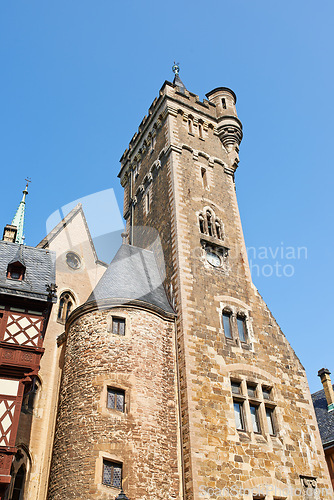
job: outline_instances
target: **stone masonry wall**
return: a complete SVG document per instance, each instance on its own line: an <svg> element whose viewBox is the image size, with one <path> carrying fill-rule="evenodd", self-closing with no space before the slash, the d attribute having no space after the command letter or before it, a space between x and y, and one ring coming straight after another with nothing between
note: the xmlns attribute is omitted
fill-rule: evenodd
<svg viewBox="0 0 334 500"><path fill-rule="evenodd" d="M48 498L53 500L60 499L114 499L120 490L102 484L102 466L103 458L123 463L123 487L130 500L144 500L150 498L163 500L179 498L179 478L177 444L178 438L175 368L174 322L163 318L153 312L123 306L106 311L98 311L87 313L76 320L69 328L61 390ZM121 413L106 407L108 386L125 390L125 412ZM126 318L126 335L121 336L110 333L112 315Z"/></svg>

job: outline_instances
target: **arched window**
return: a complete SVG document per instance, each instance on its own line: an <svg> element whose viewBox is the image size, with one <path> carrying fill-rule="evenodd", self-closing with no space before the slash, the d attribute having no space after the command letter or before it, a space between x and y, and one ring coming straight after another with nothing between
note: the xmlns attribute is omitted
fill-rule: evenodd
<svg viewBox="0 0 334 500"><path fill-rule="evenodd" d="M218 239L222 239L222 230L220 222L216 220L215 222L216 234L216 235Z"/></svg>
<svg viewBox="0 0 334 500"><path fill-rule="evenodd" d="M60 297L59 301L58 316L57 318L59 322L64 323L65 323L73 309L75 301L74 300L73 296L68 292L64 292Z"/></svg>
<svg viewBox="0 0 334 500"><path fill-rule="evenodd" d="M24 465L21 465L16 475L12 494L11 499L12 500L22 500L23 498L24 487L25 479L25 469Z"/></svg>
<svg viewBox="0 0 334 500"><path fill-rule="evenodd" d="M208 234L209 236L213 236L213 228L212 215L208 210L206 213L207 224L207 228Z"/></svg>
<svg viewBox="0 0 334 500"><path fill-rule="evenodd" d="M200 231L203 235L205 232L204 219L202 215L200 213L199 218L199 223Z"/></svg>

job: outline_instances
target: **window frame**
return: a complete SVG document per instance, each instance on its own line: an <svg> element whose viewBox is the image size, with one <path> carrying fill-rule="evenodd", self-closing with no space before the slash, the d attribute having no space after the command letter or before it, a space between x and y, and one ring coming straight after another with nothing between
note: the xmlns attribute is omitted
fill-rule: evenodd
<svg viewBox="0 0 334 500"><path fill-rule="evenodd" d="M125 413L126 405L126 401L125 396L126 398L125 390L111 386L107 386L107 398L106 407L111 410L114 410L120 413ZM123 400L122 409L117 408L117 396L122 396ZM113 393L114 395L114 406L109 406L109 394L110 394Z"/></svg>
<svg viewBox="0 0 334 500"><path fill-rule="evenodd" d="M232 331L233 330L232 325L232 311L231 311L228 309L223 309L222 314L222 318L223 328L224 334L226 339L233 340L233 336ZM228 318L229 319L225 321L228 321L229 335L227 335L226 331L224 318Z"/></svg>
<svg viewBox="0 0 334 500"><path fill-rule="evenodd" d="M112 334L120 336L125 336L126 330L126 318L118 316L112 316L112 320L111 331ZM120 325L124 325L123 329L123 333L120 333ZM114 331L114 325L118 324L117 328L117 332Z"/></svg>
<svg viewBox="0 0 334 500"><path fill-rule="evenodd" d="M112 460L107 458L103 458L102 465L102 484L105 486L120 489L122 488L123 472L123 464L120 462L114 461ZM112 468L111 483L105 482L105 468L108 467ZM120 483L115 484L114 470L116 467L121 469L120 478Z"/></svg>

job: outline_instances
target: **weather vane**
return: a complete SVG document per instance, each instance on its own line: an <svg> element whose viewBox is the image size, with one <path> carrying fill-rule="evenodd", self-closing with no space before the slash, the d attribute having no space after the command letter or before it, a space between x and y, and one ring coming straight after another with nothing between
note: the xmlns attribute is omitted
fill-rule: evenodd
<svg viewBox="0 0 334 500"><path fill-rule="evenodd" d="M176 63L174 60L174 65L172 66L172 70L176 76L177 75L179 74L179 63Z"/></svg>

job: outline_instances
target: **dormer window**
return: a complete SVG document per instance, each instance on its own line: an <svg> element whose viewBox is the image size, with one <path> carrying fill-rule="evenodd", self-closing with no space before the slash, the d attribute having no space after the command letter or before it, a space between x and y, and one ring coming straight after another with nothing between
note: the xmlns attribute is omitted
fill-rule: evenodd
<svg viewBox="0 0 334 500"><path fill-rule="evenodd" d="M25 267L19 262L15 262L8 265L7 272L7 279L17 280L18 281L22 281L24 278L25 271Z"/></svg>

